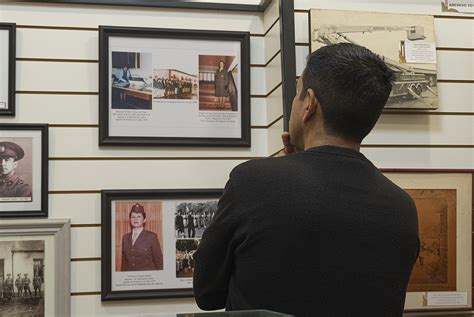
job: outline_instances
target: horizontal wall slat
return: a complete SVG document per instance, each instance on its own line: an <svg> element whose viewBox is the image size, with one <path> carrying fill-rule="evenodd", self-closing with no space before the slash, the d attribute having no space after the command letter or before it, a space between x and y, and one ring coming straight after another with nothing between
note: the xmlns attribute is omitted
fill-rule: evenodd
<svg viewBox="0 0 474 317"><path fill-rule="evenodd" d="M251 135L253 147L248 148L194 147L108 147L98 147L98 128L49 128L50 140L50 147L49 154L51 158L76 157L263 157L267 156L266 148L262 146L265 142L267 131L264 129L251 129Z"/></svg>
<svg viewBox="0 0 474 317"><path fill-rule="evenodd" d="M282 82L281 63L281 54L280 52L273 60L265 69L265 81L266 91L268 92Z"/></svg>
<svg viewBox="0 0 474 317"><path fill-rule="evenodd" d="M16 115L13 117L3 117L1 122L18 123L37 123L41 122L53 124L73 124L98 125L98 95L76 95L16 94ZM266 115L267 107L271 108L272 106L268 104L266 98L251 98L251 126L257 126L268 125L272 120L272 116L268 121Z"/></svg>
<svg viewBox="0 0 474 317"><path fill-rule="evenodd" d="M71 296L71 305L72 317L111 316L137 316L138 313L141 316L149 315L153 316L157 314L183 312L198 312L200 311L193 298L165 299L144 300L101 302L100 295L89 295L85 296Z"/></svg>
<svg viewBox="0 0 474 317"><path fill-rule="evenodd" d="M101 261L84 261L82 262L71 262L71 293L86 292L96 292L101 290Z"/></svg>
<svg viewBox="0 0 474 317"><path fill-rule="evenodd" d="M474 149L438 148L362 148L361 152L375 164L378 168L403 168L450 169L454 168L459 169L474 169Z"/></svg>
<svg viewBox="0 0 474 317"><path fill-rule="evenodd" d="M280 42L280 25L278 22L277 26L276 24L264 38L265 42L265 60L266 62L270 60L275 53L280 50L281 47Z"/></svg>
<svg viewBox="0 0 474 317"><path fill-rule="evenodd" d="M474 52L468 51L437 51L437 69L438 79L461 80L474 80ZM305 66L306 61L306 57L308 54L308 47L296 46L296 71L297 75L301 74Z"/></svg>
<svg viewBox="0 0 474 317"><path fill-rule="evenodd" d="M474 116L451 116L405 115L383 114L380 118L372 132L364 140L363 144L421 144L425 145L436 144L457 145L455 144L468 145L474 145Z"/></svg>
<svg viewBox="0 0 474 317"><path fill-rule="evenodd" d="M55 91L78 92L98 92L98 64L84 63L59 63L43 62L17 61L17 90L24 91ZM257 67L251 67L251 95L257 95L266 94L265 86L261 84L265 82L265 68Z"/></svg>
<svg viewBox="0 0 474 317"><path fill-rule="evenodd" d="M264 29L267 30L271 27L276 20L279 19L279 1L272 1L272 2L263 14L263 21Z"/></svg>
<svg viewBox="0 0 474 317"><path fill-rule="evenodd" d="M120 7L104 6L74 6L68 5L62 6L56 5L30 4L26 6L15 4L2 4L2 12L1 17L3 21L14 21L18 24L25 25L87 27L96 27L100 25L112 25L146 27L153 27L214 30L245 31L252 30L252 33L265 33L259 13L252 14L241 12L221 12L217 14L212 11L203 11L198 14L194 11L188 10L153 8Z"/></svg>
<svg viewBox="0 0 474 317"><path fill-rule="evenodd" d="M49 191L118 189L171 188L223 188L233 167L245 161L243 160L192 160L158 161L150 161L145 160L141 161L51 161L49 165L50 170Z"/></svg>
<svg viewBox="0 0 474 317"><path fill-rule="evenodd" d="M97 224L101 222L101 215L100 210L101 206L100 201L100 194L65 194L59 195L49 195L49 217L53 219L70 219L72 224Z"/></svg>
<svg viewBox="0 0 474 317"><path fill-rule="evenodd" d="M101 257L101 228L93 227L89 228L71 228L71 259L80 258L92 258Z"/></svg>
<svg viewBox="0 0 474 317"><path fill-rule="evenodd" d="M98 43L99 45L98 31L91 31L87 32L83 31L65 30L35 29L25 28L18 27L17 30L17 58L40 58L73 59L98 61ZM265 38L261 37L251 37L250 42L251 64L263 64L266 62L265 55Z"/></svg>

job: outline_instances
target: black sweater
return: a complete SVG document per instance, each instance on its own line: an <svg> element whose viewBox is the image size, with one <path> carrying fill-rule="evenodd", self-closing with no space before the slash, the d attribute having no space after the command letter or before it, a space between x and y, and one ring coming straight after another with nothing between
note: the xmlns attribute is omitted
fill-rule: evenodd
<svg viewBox="0 0 474 317"><path fill-rule="evenodd" d="M194 294L200 308L207 310L225 308L229 310L266 309L302 316L402 316L408 280L419 251L418 225L416 208L411 198L401 189L381 174L377 168L360 153L349 149L330 146L321 146L285 157L249 161L238 166L233 170L219 203L215 218L205 233L195 255Z"/></svg>

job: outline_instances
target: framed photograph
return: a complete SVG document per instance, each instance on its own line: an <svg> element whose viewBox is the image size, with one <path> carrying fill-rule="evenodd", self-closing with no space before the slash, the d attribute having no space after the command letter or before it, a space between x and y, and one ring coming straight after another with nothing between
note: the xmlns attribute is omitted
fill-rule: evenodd
<svg viewBox="0 0 474 317"><path fill-rule="evenodd" d="M0 218L5 217L48 217L48 124L12 124L0 123Z"/></svg>
<svg viewBox="0 0 474 317"><path fill-rule="evenodd" d="M386 105L384 109L422 109L426 110L438 108L437 69L435 36L434 29L434 17L429 15L403 14L319 9L311 9L310 14L310 33L311 53L324 45L343 43L353 43L366 47L381 57L389 68L393 70L395 77L392 90Z"/></svg>
<svg viewBox="0 0 474 317"><path fill-rule="evenodd" d="M217 202L223 191L222 189L202 189L188 190L102 190L102 300L143 299L153 298L192 297L192 280L194 268L193 255L199 244L203 233L213 218L217 209Z"/></svg>
<svg viewBox="0 0 474 317"><path fill-rule="evenodd" d="M119 27L100 26L99 31L99 108L99 145L141 145L196 146L250 146L250 49L248 32L236 32Z"/></svg>
<svg viewBox="0 0 474 317"><path fill-rule="evenodd" d="M473 221L473 203L474 193L473 188L474 170L383 170L384 175L406 191L413 199L417 208L419 225L420 247L420 252L410 277L405 305L406 311L436 311L473 310L473 263L472 259L473 235L472 225Z"/></svg>
<svg viewBox="0 0 474 317"><path fill-rule="evenodd" d="M0 294L0 315L4 317L29 316L41 317L46 316L70 316L70 225L69 220L0 220L0 286L2 286Z"/></svg>
<svg viewBox="0 0 474 317"><path fill-rule="evenodd" d="M0 69L2 70L0 74L0 115L15 115L15 94L16 88L15 84L16 44L16 24L12 23L0 23Z"/></svg>

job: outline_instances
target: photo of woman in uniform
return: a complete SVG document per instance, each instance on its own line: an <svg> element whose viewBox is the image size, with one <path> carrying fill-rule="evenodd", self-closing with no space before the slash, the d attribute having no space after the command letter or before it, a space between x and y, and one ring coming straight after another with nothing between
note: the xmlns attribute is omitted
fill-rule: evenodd
<svg viewBox="0 0 474 317"><path fill-rule="evenodd" d="M238 94L239 88L238 75L239 69L237 56L199 55L199 111L238 111Z"/></svg>

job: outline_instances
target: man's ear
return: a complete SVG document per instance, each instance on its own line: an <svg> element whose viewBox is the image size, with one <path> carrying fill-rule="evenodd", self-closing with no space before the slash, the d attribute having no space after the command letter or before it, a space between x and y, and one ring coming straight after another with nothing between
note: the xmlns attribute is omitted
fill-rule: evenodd
<svg viewBox="0 0 474 317"><path fill-rule="evenodd" d="M305 101L306 102L303 115L303 122L306 122L314 118L315 114L316 116L317 109L319 106L319 102L316 97L314 92L312 88L308 88L306 92Z"/></svg>

